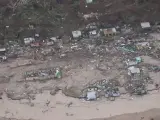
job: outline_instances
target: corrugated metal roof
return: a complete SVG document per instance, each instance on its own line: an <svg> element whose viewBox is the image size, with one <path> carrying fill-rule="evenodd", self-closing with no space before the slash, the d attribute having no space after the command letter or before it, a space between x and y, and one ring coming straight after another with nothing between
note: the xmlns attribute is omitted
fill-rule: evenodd
<svg viewBox="0 0 160 120"><path fill-rule="evenodd" d="M96 98L96 92L94 91L90 92L88 92L87 95L87 100L95 100Z"/></svg>
<svg viewBox="0 0 160 120"><path fill-rule="evenodd" d="M0 52L2 52L6 51L6 48L0 48Z"/></svg>
<svg viewBox="0 0 160 120"><path fill-rule="evenodd" d="M150 28L151 27L149 22L142 22L141 25L142 28Z"/></svg>

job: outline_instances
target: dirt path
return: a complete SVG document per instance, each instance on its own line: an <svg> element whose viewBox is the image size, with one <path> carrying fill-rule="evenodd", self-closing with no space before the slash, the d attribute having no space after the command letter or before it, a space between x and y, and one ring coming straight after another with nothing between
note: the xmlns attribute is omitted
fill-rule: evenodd
<svg viewBox="0 0 160 120"><path fill-rule="evenodd" d="M12 101L7 99L5 95L4 94L3 99L4 100L0 101L1 110L0 108L0 116L3 117L11 118L26 119L31 119L29 118L40 120L53 120L53 118L59 120L80 120L98 118L104 118L122 114L126 113L130 113L139 112L154 108L160 108L160 103L159 105L160 98L160 94L157 92L153 93L149 95L137 98L129 99L131 100L127 99L130 97L125 96L120 99L119 99L114 102L110 102L103 100L99 100L95 102L84 102L80 100L72 98L69 98L60 93L59 93L55 96L50 96L48 92L41 94L36 95L36 100L32 101L32 106L30 106L25 103L29 102L24 100L22 101ZM72 102L73 103L69 108L68 105ZM48 102L48 107L47 105Z"/></svg>

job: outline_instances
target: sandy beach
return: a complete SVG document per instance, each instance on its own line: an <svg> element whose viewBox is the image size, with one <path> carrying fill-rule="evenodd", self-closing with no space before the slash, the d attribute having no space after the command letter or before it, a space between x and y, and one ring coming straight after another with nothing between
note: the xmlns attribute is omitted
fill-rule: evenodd
<svg viewBox="0 0 160 120"><path fill-rule="evenodd" d="M126 113L130 113L141 112L154 108L160 108L160 103L159 105L160 97L159 92L155 92L149 95L148 95L141 97L129 99L129 97L125 96L122 97L113 102L110 102L105 100L101 100L90 102L88 102L68 97L64 96L60 91L56 96L50 96L48 92L41 94L37 95L35 100L30 102L34 105L31 106L27 105L28 101L22 100L24 101L14 101L8 100L6 96L4 95L2 100L0 102L1 109L0 110L0 116L3 117L10 118L23 119L27 119L46 120L53 120L53 118L59 120L82 120L98 118L104 118L111 117L116 115L120 115ZM70 102L72 104L69 106Z"/></svg>

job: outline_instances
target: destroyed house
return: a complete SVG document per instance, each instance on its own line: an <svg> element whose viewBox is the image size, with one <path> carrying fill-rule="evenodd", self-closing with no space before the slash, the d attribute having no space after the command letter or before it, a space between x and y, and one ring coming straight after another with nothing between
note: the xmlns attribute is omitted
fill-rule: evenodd
<svg viewBox="0 0 160 120"><path fill-rule="evenodd" d="M132 66L128 68L128 74L131 78L131 80L141 80L142 78L141 79L142 75L141 77L141 72L140 68L137 68L133 66Z"/></svg>
<svg viewBox="0 0 160 120"><path fill-rule="evenodd" d="M0 48L0 56L4 56L6 52L6 48Z"/></svg>
<svg viewBox="0 0 160 120"><path fill-rule="evenodd" d="M116 35L117 32L115 28L106 28L108 29L104 29L103 32L105 36L112 36Z"/></svg>

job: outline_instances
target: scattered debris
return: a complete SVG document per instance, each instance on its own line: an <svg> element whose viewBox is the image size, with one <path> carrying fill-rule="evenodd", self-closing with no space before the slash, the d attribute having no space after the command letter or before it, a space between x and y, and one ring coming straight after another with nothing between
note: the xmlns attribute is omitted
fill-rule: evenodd
<svg viewBox="0 0 160 120"><path fill-rule="evenodd" d="M34 42L29 45L34 48L36 47L40 47L41 45L41 43L39 42Z"/></svg>
<svg viewBox="0 0 160 120"><path fill-rule="evenodd" d="M4 46L0 49L0 57L1 61L7 60L11 56L15 56L19 58L26 56L31 58L23 60L19 59L14 63L14 61L10 67L13 68L23 66L33 65L33 61L30 59L39 60L44 60L44 64L46 63L50 65L52 60L57 61L61 60L67 62L67 64L71 64L68 62L73 55L77 55L79 58L79 53L83 55L82 59L88 59L88 52L91 53L93 60L91 69L99 70L101 74L106 75L110 74L114 70L118 71L118 76L123 76L123 82L117 78L111 79L107 79L97 80L94 84L88 83L84 88L72 87L67 88L68 86L62 89L62 91L65 95L77 98L86 98L86 100L96 100L101 97L105 97L112 101L117 97L121 95L120 87L127 90L132 94L136 94L141 95L147 93L147 87L149 79L149 75L145 73L144 66L151 71L158 72L160 71L159 66L148 66L143 63L144 61L141 55L155 56L160 59L160 46L157 41L159 37L158 29L152 33L148 35L148 32L144 33L139 33L139 31L130 25L125 24L125 25L118 24L112 25L103 23L97 20L104 15L98 11L94 12L88 13L87 14L79 13L86 21L85 21L88 25L81 27L77 28L78 30L72 32L70 36L66 34L63 30L57 37L52 36L54 32L50 33L46 37L42 37L41 33L36 31L37 26L29 25L29 30L34 30L33 35L30 35L22 40L24 44L18 41L11 41L7 42L5 48L3 48ZM45 81L55 79L58 84L64 76L62 70L60 67L55 67L53 68L47 68L28 71L24 73L24 80L20 82L28 83L38 81ZM23 98L30 99L31 96L27 93L22 93L18 94L11 92L6 94L12 99L18 100ZM141 22L141 28L144 29L152 28L149 22ZM55 95L60 88L53 88L53 86L50 90L50 94ZM2 83L9 82L10 78L2 76L0 82ZM88 5L84 4L89 8L89 3L95 2L92 0L85 0ZM90 20L95 19L99 22L94 22L90 23L86 20ZM73 75L68 69L67 74L72 76ZM46 105L48 106L51 102L47 100ZM126 61L126 66L122 64L125 59ZM67 107L69 107L74 103L70 102ZM24 89L29 89L29 86L25 86ZM58 0L57 4L58 3L62 3L62 1ZM110 4L105 7L109 7L113 4ZM77 67L82 68L83 64ZM11 26L6 27L8 30ZM71 38L75 39L72 42ZM61 18L62 20L66 18ZM30 36L35 36L33 37L28 37ZM56 19L58 18L59 14Z"/></svg>
<svg viewBox="0 0 160 120"><path fill-rule="evenodd" d="M158 66L154 66L156 65L153 66L149 66L148 70L149 69L151 71L156 72L160 72L160 67Z"/></svg>
<svg viewBox="0 0 160 120"><path fill-rule="evenodd" d="M91 13L89 14L84 14L83 18L86 20L91 19L89 18L94 18L99 19L97 18L101 15L98 13Z"/></svg>
<svg viewBox="0 0 160 120"><path fill-rule="evenodd" d="M131 66L137 65L137 62L136 61L132 61L128 60L127 62L126 60L126 64L128 67Z"/></svg>
<svg viewBox="0 0 160 120"><path fill-rule="evenodd" d="M147 90L145 81L141 80L136 80L134 81L129 81L126 85L126 87L125 85L127 92L128 90L130 94L143 95L147 93Z"/></svg>
<svg viewBox="0 0 160 120"><path fill-rule="evenodd" d="M102 79L104 80L101 80L90 85L86 88L84 89L82 95L83 93L84 98L86 94L86 97L89 93L90 95L90 91L92 93L91 96L95 91L96 93L96 98L99 97L100 97L104 96L108 98L110 97L116 97L120 96L119 89L118 91L119 82L114 80L108 80ZM108 94L108 97L107 96Z"/></svg>
<svg viewBox="0 0 160 120"><path fill-rule="evenodd" d="M113 89L111 88L107 90L105 94L105 97L109 99L110 101L114 101L115 99L115 97L119 97L120 95L120 93L118 87L117 89Z"/></svg>
<svg viewBox="0 0 160 120"><path fill-rule="evenodd" d="M148 48L147 47L149 48L150 46L149 42L138 42L136 45L138 49Z"/></svg>
<svg viewBox="0 0 160 120"><path fill-rule="evenodd" d="M127 45L122 45L124 46L119 46L118 49L123 51L124 52L132 52L132 53L136 52L136 47L135 46Z"/></svg>
<svg viewBox="0 0 160 120"><path fill-rule="evenodd" d="M61 72L60 68L56 69L58 68L49 68L45 69L42 69L30 71L25 72L24 77L26 81L34 81L39 80L37 81L49 80L55 78L61 78L62 76L61 77Z"/></svg>
<svg viewBox="0 0 160 120"><path fill-rule="evenodd" d="M46 44L47 46L51 46L55 44L54 43L53 41L47 41Z"/></svg>
<svg viewBox="0 0 160 120"><path fill-rule="evenodd" d="M67 88L66 86L63 90L62 88L63 95L64 93L67 97L68 96L76 98L80 98L81 96L81 89L77 88L79 87L74 86ZM87 96L82 96L82 98L86 97Z"/></svg>

